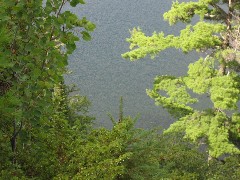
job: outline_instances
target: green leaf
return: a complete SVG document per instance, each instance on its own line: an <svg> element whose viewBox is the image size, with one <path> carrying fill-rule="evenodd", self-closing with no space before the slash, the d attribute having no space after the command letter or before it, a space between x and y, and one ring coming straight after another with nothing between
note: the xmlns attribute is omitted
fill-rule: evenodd
<svg viewBox="0 0 240 180"><path fill-rule="evenodd" d="M89 21L88 21L86 25L85 24L85 29L88 31L93 31L96 27L96 25Z"/></svg>
<svg viewBox="0 0 240 180"><path fill-rule="evenodd" d="M72 7L76 7L77 4L78 6L79 2L81 4L85 4L85 1L83 0L72 0L70 3L70 4Z"/></svg>
<svg viewBox="0 0 240 180"><path fill-rule="evenodd" d="M71 54L76 48L76 44L74 43L70 43L66 44L66 47L68 51L66 52L69 54Z"/></svg>
<svg viewBox="0 0 240 180"><path fill-rule="evenodd" d="M5 56L0 54L0 68L10 68L14 66L14 64L15 63L11 62L10 58L5 57Z"/></svg>
<svg viewBox="0 0 240 180"><path fill-rule="evenodd" d="M83 0L79 0L79 3L84 4L85 4L85 1Z"/></svg>
<svg viewBox="0 0 240 180"><path fill-rule="evenodd" d="M82 34L82 38L86 41L90 41L91 39L91 37L89 33L85 31L82 31L81 34Z"/></svg>

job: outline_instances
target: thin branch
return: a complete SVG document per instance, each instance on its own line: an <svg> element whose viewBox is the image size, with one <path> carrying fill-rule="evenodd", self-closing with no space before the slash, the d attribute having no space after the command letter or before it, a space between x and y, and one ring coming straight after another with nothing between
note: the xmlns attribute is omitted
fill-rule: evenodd
<svg viewBox="0 0 240 180"><path fill-rule="evenodd" d="M214 3L210 3L211 6L219 10L220 13L225 17L228 15L227 12L224 11L221 7Z"/></svg>
<svg viewBox="0 0 240 180"><path fill-rule="evenodd" d="M58 18L60 14L63 7L63 5L67 2L64 0L62 0L62 2L58 11L56 15L57 19ZM53 26L52 31L50 37L50 41L54 40L53 39L53 35L55 28L55 26Z"/></svg>
<svg viewBox="0 0 240 180"><path fill-rule="evenodd" d="M16 148L16 139L18 135L22 129L22 125L23 125L22 121L19 123L21 123L19 128L17 132L16 127L16 121L14 120L13 124L14 122L13 126L14 124L14 130L13 134L11 138L12 152L15 152Z"/></svg>
<svg viewBox="0 0 240 180"><path fill-rule="evenodd" d="M58 18L63 7L63 5L67 2L64 0L62 0L62 2L60 6L59 11L57 13L56 17Z"/></svg>

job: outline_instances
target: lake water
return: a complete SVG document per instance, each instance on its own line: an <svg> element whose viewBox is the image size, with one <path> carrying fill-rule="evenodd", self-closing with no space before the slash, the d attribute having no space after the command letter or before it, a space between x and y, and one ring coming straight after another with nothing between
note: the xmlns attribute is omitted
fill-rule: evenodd
<svg viewBox="0 0 240 180"><path fill-rule="evenodd" d="M153 60L146 58L138 61L132 62L121 58L121 54L127 51L129 46L125 39L130 36L129 30L139 26L148 36L154 31L158 32L162 31L166 34L176 34L186 26L182 24L170 27L167 22L163 21L163 13L170 9L172 1L150 0L88 0L86 5L77 6L77 8L70 10L81 17L85 16L90 20L95 23L97 27L92 36L92 41L88 42L81 41L77 43L77 48L74 53L70 56L69 63L69 69L73 72L65 77L67 84L75 83L80 89L80 94L85 95L89 98L92 103L89 113L96 117L96 126L110 127L111 123L106 113L110 113L116 118L118 117L119 107L119 98L123 95L124 103L124 115L129 115L135 117L138 113L140 116L137 127L150 128L160 125L166 128L174 121L165 110L159 107L155 106L154 101L146 95L146 89L151 88L155 76L168 74L175 75L182 75L186 74L188 63L197 59L194 53L186 55L177 50L168 50L161 53L158 57Z"/></svg>

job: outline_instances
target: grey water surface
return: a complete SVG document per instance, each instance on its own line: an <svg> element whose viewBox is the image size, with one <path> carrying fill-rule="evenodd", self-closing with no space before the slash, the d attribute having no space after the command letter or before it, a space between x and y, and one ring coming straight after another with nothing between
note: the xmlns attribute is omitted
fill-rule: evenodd
<svg viewBox="0 0 240 180"><path fill-rule="evenodd" d="M129 30L139 26L147 35L151 35L153 31L162 31L166 34L178 34L180 30L186 26L180 23L171 27L168 23L163 20L163 13L170 9L172 1L154 0L86 0L87 5L82 5L69 9L80 17L86 16L90 20L96 24L96 29L92 34L92 41L88 42L81 41L77 43L77 48L74 53L70 56L68 69L72 71L72 73L64 77L67 84L75 83L80 89L80 94L85 95L89 98L92 103L89 113L96 117L96 126L111 127L111 123L106 113L111 113L117 120L119 109L119 98L123 95L124 103L124 114L135 117L138 113L140 115L137 126L144 128L151 128L160 125L166 128L174 121L165 110L159 107L155 106L154 101L146 95L146 89L151 88L155 76L168 74L171 75L182 75L186 74L188 64L198 59L195 53L190 53L185 55L178 50L169 49L163 52L153 60L146 58L135 62L131 62L122 58L121 54L129 50L129 45L125 39L130 36Z"/></svg>

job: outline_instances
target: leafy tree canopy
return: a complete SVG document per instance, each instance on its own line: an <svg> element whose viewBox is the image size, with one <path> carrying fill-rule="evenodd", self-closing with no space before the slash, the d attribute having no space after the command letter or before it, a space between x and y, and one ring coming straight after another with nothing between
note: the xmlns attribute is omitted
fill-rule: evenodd
<svg viewBox="0 0 240 180"><path fill-rule="evenodd" d="M11 175L11 167L15 173L21 164L28 176L43 172L45 167L49 168L49 175L44 179L47 179L53 175L64 160L62 159L64 155L58 151L65 151L67 142L62 139L63 134L69 135L71 131L68 127L78 124L78 129L85 132L92 119L86 115L85 111L89 104L83 96L68 98L67 88L63 86L63 75L66 71L67 61L68 55L71 54L76 47L76 42L81 38L90 41L91 37L89 33L95 29L95 25L84 17L80 18L71 12L62 10L67 4L74 7L80 4L84 4L84 0L23 0L19 1L13 0L1 0L0 5L0 85L0 148L3 152L2 156L5 157L1 171L7 170ZM28 168L39 161L39 166L34 169ZM50 152L40 152L40 148L46 151L49 146ZM79 110L83 111L79 116L75 113ZM53 163L50 169L49 163Z"/></svg>
<svg viewBox="0 0 240 180"><path fill-rule="evenodd" d="M171 9L163 15L170 25L173 25L180 21L186 23L186 28L180 31L179 36L169 35L165 36L163 32L158 33L154 32L152 36L146 36L140 28L134 28L131 32L131 37L126 40L130 43L130 51L123 54L122 56L133 61L149 55L153 58L162 51L168 48L173 48L180 49L185 53L195 50L198 52L204 52L208 55L189 65L187 75L182 77L164 76L159 76L155 78L153 89L147 90L147 94L155 100L156 104L164 107L172 115L179 120L172 124L166 132L185 131L185 137L195 141L208 143L209 147L209 154L214 157L218 157L224 154L231 154L240 153L239 146L238 148L240 137L239 131L240 123L239 107L240 81L239 71L240 63L239 29L240 23L240 16L239 12L240 6L240 2L235 0L199 0L194 2L173 2ZM213 103L213 108L201 111L195 109L190 105L199 101L192 97L190 91L197 94L204 94L208 95ZM199 16L199 21L194 24L191 21L194 16Z"/></svg>

